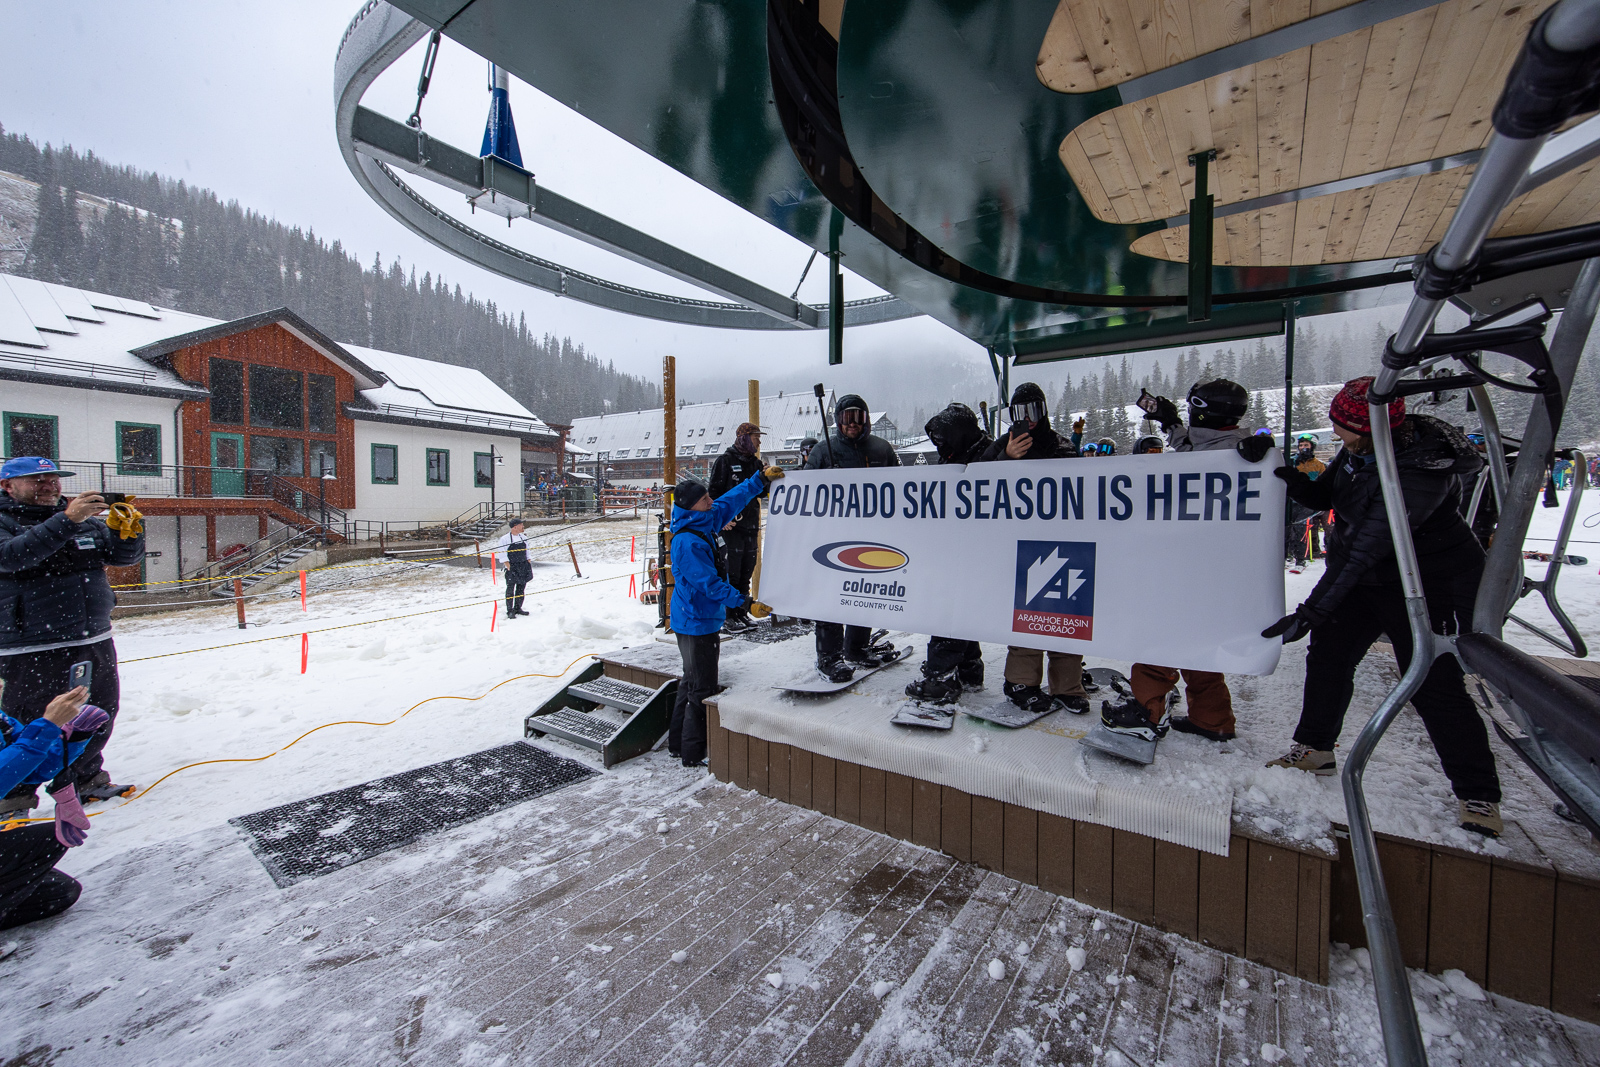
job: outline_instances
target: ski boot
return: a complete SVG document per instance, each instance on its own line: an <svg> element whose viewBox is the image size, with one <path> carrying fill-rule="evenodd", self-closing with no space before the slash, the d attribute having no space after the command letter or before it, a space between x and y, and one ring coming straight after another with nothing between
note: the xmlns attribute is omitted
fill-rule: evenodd
<svg viewBox="0 0 1600 1067"><path fill-rule="evenodd" d="M753 623L739 613L731 613L726 616L721 632L727 635L735 635L743 633L753 627Z"/></svg>
<svg viewBox="0 0 1600 1067"><path fill-rule="evenodd" d="M846 650L844 657L845 661L854 667L866 670L875 669L893 661L896 651L893 645L886 641L857 650Z"/></svg>
<svg viewBox="0 0 1600 1067"><path fill-rule="evenodd" d="M984 687L984 664L980 658L960 665L957 669L957 676L963 691L981 691Z"/></svg>
<svg viewBox="0 0 1600 1067"><path fill-rule="evenodd" d="M1237 735L1233 732L1224 732L1214 731L1195 725L1187 715L1171 719L1171 727L1179 732L1199 737L1217 743L1223 743L1234 740Z"/></svg>
<svg viewBox="0 0 1600 1067"><path fill-rule="evenodd" d="M119 797L129 797L137 791L137 786L112 783L108 773L102 770L86 783L79 785L77 792L80 801L84 803L99 802Z"/></svg>
<svg viewBox="0 0 1600 1067"><path fill-rule="evenodd" d="M1063 710L1075 715L1087 714L1091 709L1088 698L1084 696L1062 695L1064 696L1052 696L1052 703L1059 710Z"/></svg>
<svg viewBox="0 0 1600 1067"><path fill-rule="evenodd" d="M9 818L22 819L27 818L31 810L39 806L39 799L36 791L17 796L0 799L0 823Z"/></svg>
<svg viewBox="0 0 1600 1067"><path fill-rule="evenodd" d="M835 683L843 683L852 680L854 676L854 667L840 655L834 655L824 658L818 658L817 667L820 674L829 681Z"/></svg>
<svg viewBox="0 0 1600 1067"><path fill-rule="evenodd" d="M1003 693L1012 703L1026 711L1042 714L1052 710L1053 698L1044 692L1040 686L1006 682L1003 687Z"/></svg>
<svg viewBox="0 0 1600 1067"><path fill-rule="evenodd" d="M1166 733L1165 722L1160 725L1151 722L1148 709L1141 703L1130 698L1119 704L1102 703L1101 725L1111 733L1148 742L1156 742Z"/></svg>
<svg viewBox="0 0 1600 1067"><path fill-rule="evenodd" d="M905 688L906 695L917 703L932 705L946 705L956 702L962 691L962 687L954 670L932 675L924 669L923 677L908 683Z"/></svg>

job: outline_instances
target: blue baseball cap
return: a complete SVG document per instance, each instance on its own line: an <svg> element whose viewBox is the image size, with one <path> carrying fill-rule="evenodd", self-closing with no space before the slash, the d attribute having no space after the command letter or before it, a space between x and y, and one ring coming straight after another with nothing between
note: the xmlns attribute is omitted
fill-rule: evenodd
<svg viewBox="0 0 1600 1067"><path fill-rule="evenodd" d="M10 459L0 466L0 479L4 479L50 473L65 477L76 476L76 472L60 469L54 460L44 457L28 456Z"/></svg>

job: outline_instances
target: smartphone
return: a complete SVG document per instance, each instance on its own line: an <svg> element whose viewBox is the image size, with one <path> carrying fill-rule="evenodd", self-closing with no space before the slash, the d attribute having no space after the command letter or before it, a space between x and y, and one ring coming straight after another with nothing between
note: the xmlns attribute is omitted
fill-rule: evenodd
<svg viewBox="0 0 1600 1067"><path fill-rule="evenodd" d="M107 506L125 502L130 498L129 494L118 492L102 492L101 495Z"/></svg>
<svg viewBox="0 0 1600 1067"><path fill-rule="evenodd" d="M1139 397L1136 402L1136 406L1147 413L1154 413L1158 405L1158 398L1148 393L1147 389L1141 388L1141 392Z"/></svg>
<svg viewBox="0 0 1600 1067"><path fill-rule="evenodd" d="M75 688L81 686L87 688L92 685L93 665L91 661L80 661L71 665L69 675L69 688Z"/></svg>

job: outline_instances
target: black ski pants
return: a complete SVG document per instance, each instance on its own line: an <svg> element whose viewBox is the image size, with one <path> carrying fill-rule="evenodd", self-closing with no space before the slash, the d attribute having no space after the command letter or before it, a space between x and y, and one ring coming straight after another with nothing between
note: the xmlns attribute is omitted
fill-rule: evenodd
<svg viewBox="0 0 1600 1067"><path fill-rule="evenodd" d="M757 556L757 546L758 530L742 530L736 527L725 531L722 535L727 548L727 581L737 589L748 599ZM727 616L732 617L741 613L744 609L740 607L727 608Z"/></svg>
<svg viewBox="0 0 1600 1067"><path fill-rule="evenodd" d="M505 602L508 616L522 611L526 585L525 581L513 579L508 577L506 583Z"/></svg>
<svg viewBox="0 0 1600 1067"><path fill-rule="evenodd" d="M693 763L706 759L707 727L704 699L715 692L718 684L720 633L700 635L676 634L683 666L668 734L668 751L679 754L685 763Z"/></svg>
<svg viewBox="0 0 1600 1067"><path fill-rule="evenodd" d="M1375 586L1356 586L1327 621L1311 629L1307 655L1302 714L1293 739L1313 749L1332 751L1339 736L1353 692L1353 680L1358 665L1378 636L1388 634L1402 673L1410 662L1412 644L1405 607L1398 583ZM1453 655L1437 659L1411 703L1420 716L1457 798L1498 802L1502 794L1485 726L1466 689L1462 667ZM1482 562L1461 573L1424 586L1433 630L1444 633L1469 631Z"/></svg>
<svg viewBox="0 0 1600 1067"><path fill-rule="evenodd" d="M819 662L850 652L864 652L869 646L872 631L869 627L817 621L815 625L816 654Z"/></svg>
<svg viewBox="0 0 1600 1067"><path fill-rule="evenodd" d="M982 684L984 673L980 644L976 641L935 636L930 638L927 648L927 658L923 673L931 677L957 670L959 681L965 684Z"/></svg>
<svg viewBox="0 0 1600 1067"><path fill-rule="evenodd" d="M73 878L52 868L67 851L55 837L53 823L39 823L0 833L0 930L34 922L64 912L76 902L81 892L81 885Z"/></svg>
<svg viewBox="0 0 1600 1067"><path fill-rule="evenodd" d="M41 716L52 699L69 689L71 664L86 660L93 664L93 675L88 702L104 709L112 718L94 734L76 761L49 785L49 792L54 793L71 783L81 790L101 772L103 764L102 753L113 730L120 700L120 685L114 641L109 637L93 644L0 657L0 682L5 683L0 695L0 707L24 725ZM19 785L6 796L22 796L34 791L34 786Z"/></svg>

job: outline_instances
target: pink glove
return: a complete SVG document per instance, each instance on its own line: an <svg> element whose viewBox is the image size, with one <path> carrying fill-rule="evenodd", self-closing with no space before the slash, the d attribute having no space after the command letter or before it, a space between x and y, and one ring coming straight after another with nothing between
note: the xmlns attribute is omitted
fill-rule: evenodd
<svg viewBox="0 0 1600 1067"><path fill-rule="evenodd" d="M109 713L97 706L86 704L80 710L64 727L64 733L68 735L75 733L92 733L108 722L110 718Z"/></svg>
<svg viewBox="0 0 1600 1067"><path fill-rule="evenodd" d="M55 802L55 834L59 842L69 848L79 846L85 842L91 823L79 800L74 785L69 785L52 795Z"/></svg>

